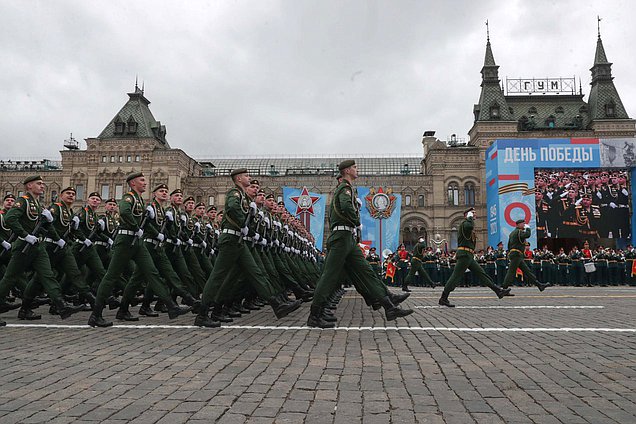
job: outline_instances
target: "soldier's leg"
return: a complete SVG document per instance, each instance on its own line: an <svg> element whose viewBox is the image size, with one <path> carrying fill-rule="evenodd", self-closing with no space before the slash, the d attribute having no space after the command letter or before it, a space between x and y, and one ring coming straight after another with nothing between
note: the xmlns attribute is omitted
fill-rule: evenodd
<svg viewBox="0 0 636 424"><path fill-rule="evenodd" d="M457 261L455 265L452 273L450 277L446 283L443 292L443 296L445 295L446 299L450 293L456 288L459 283L463 281L466 269L467 269L472 259L472 255L457 254Z"/></svg>
<svg viewBox="0 0 636 424"><path fill-rule="evenodd" d="M172 251L170 247L168 251L164 250L164 254L168 257L172 266L175 271L179 276L182 282L187 289L193 297L198 297L200 293L192 275L189 270L186 263L180 248Z"/></svg>
<svg viewBox="0 0 636 424"><path fill-rule="evenodd" d="M312 307L322 308L326 303L328 298L340 284L340 279L346 260L346 256L350 251L350 247L353 243L353 238L348 235L338 235L330 237L328 244L328 252L326 257L323 272L316 286L312 303Z"/></svg>
<svg viewBox="0 0 636 424"><path fill-rule="evenodd" d="M521 263L525 263L522 256L514 255L509 255L509 266L505 276L502 288L507 289L515 280L517 270L520 266Z"/></svg>
<svg viewBox="0 0 636 424"><path fill-rule="evenodd" d="M468 267L482 285L487 287L498 293L500 289L495 284L490 278L482 266L480 266L474 259L469 263Z"/></svg>
<svg viewBox="0 0 636 424"><path fill-rule="evenodd" d="M524 283L528 285L535 285L539 286L540 284L536 277L532 272L525 261L521 261L521 262L518 267L522 270L524 277Z"/></svg>
<svg viewBox="0 0 636 424"><path fill-rule="evenodd" d="M195 253L191 248L188 249L182 248L184 259L193 277L198 289L198 291L202 291L206 283L207 279L204 272L201 267Z"/></svg>

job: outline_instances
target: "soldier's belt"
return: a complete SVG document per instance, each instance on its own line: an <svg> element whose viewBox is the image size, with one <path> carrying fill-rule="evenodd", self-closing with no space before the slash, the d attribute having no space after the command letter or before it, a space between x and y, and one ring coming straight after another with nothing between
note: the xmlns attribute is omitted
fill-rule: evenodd
<svg viewBox="0 0 636 424"><path fill-rule="evenodd" d="M108 247L110 245L106 242L102 241L94 241L93 244L96 245Z"/></svg>
<svg viewBox="0 0 636 424"><path fill-rule="evenodd" d="M248 236L245 236L244 235L243 240L247 241L251 241L249 242L253 241L253 238Z"/></svg>
<svg viewBox="0 0 636 424"><path fill-rule="evenodd" d="M570 226L576 226L580 225L576 222L563 222L562 221L563 225Z"/></svg>
<svg viewBox="0 0 636 424"><path fill-rule="evenodd" d="M485 263L490 264L495 264L495 261L488 261Z"/></svg>
<svg viewBox="0 0 636 424"><path fill-rule="evenodd" d="M537 230L545 230L545 226L539 226L538 225Z"/></svg>
<svg viewBox="0 0 636 424"><path fill-rule="evenodd" d="M609 260L608 263L615 263L618 261L613 260Z"/></svg>
<svg viewBox="0 0 636 424"><path fill-rule="evenodd" d="M541 262L552 262L549 260L543 260L542 258Z"/></svg>
<svg viewBox="0 0 636 424"><path fill-rule="evenodd" d="M457 248L457 250L462 250L467 251L474 254L474 249L469 248L460 246L460 247Z"/></svg>
<svg viewBox="0 0 636 424"><path fill-rule="evenodd" d="M581 233L584 234L592 235L597 234L597 231L595 230L580 230Z"/></svg>
<svg viewBox="0 0 636 424"><path fill-rule="evenodd" d="M570 264L567 263L560 263L557 265L564 266L565 265L566 266Z"/></svg>
<svg viewBox="0 0 636 424"><path fill-rule="evenodd" d="M517 252L523 255L524 252L520 251L522 250L517 249L513 249L515 248L511 249L510 248L509 253L513 252ZM525 260L528 260L528 258L525 258Z"/></svg>
<svg viewBox="0 0 636 424"><path fill-rule="evenodd" d="M626 258L626 261L633 261L636 259L632 258Z"/></svg>
<svg viewBox="0 0 636 424"><path fill-rule="evenodd" d="M56 243L56 241L51 238L47 237L43 239L45 240L43 241L51 243Z"/></svg>
<svg viewBox="0 0 636 424"><path fill-rule="evenodd" d="M156 246L160 244L160 241L156 240L157 239L146 238L145 237L144 242L150 243Z"/></svg>
<svg viewBox="0 0 636 424"><path fill-rule="evenodd" d="M241 232L239 231L234 230L230 229L224 229L223 228L222 233L229 234L241 237Z"/></svg>
<svg viewBox="0 0 636 424"><path fill-rule="evenodd" d="M345 231L354 232L357 230L353 227L345 226L336 226L332 228L332 231Z"/></svg>
<svg viewBox="0 0 636 424"><path fill-rule="evenodd" d="M41 237L37 237L38 242L44 241L43 240L43 238ZM19 235L18 239L19 239L26 242L26 241L24 237L20 237Z"/></svg>
<svg viewBox="0 0 636 424"><path fill-rule="evenodd" d="M435 263L435 261L425 261L425 263Z"/></svg>
<svg viewBox="0 0 636 424"><path fill-rule="evenodd" d="M581 259L572 259L572 261L577 262L581 261Z"/></svg>
<svg viewBox="0 0 636 424"><path fill-rule="evenodd" d="M136 234L134 231L121 229L116 231L119 234L133 236Z"/></svg>
<svg viewBox="0 0 636 424"><path fill-rule="evenodd" d="M193 242L192 247L196 247L197 248L202 247L200 243L194 243Z"/></svg>

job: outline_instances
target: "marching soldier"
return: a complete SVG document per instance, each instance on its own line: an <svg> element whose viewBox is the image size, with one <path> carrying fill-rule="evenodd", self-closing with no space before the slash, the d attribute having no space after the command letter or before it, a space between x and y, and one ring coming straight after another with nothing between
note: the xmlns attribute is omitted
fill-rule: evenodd
<svg viewBox="0 0 636 424"><path fill-rule="evenodd" d="M428 286L434 288L435 284L432 280L427 271L424 269L423 262L429 259L428 254L425 256L426 243L423 238L420 238L418 242L413 249L411 259L410 269L404 283L403 290L409 292L408 285L412 283L416 273L423 279Z"/></svg>
<svg viewBox="0 0 636 424"><path fill-rule="evenodd" d="M536 284L541 292L551 285L539 282L531 271L528 265L524 260L524 255L523 250L527 240L531 236L530 228L524 219L516 220L516 228L509 234L508 253L510 264L504 282L503 289L508 289L512 283L517 269L520 268L523 273L525 284ZM508 292L504 295L509 296L515 295Z"/></svg>
<svg viewBox="0 0 636 424"><path fill-rule="evenodd" d="M105 327L112 326L112 322L106 321L102 315L105 302L111 294L114 286L130 260L133 260L145 277L151 289L169 308L169 317L173 319L190 311L190 308L182 308L173 301L167 288L155 266L142 238L146 219L144 216L152 218L152 212L144 208L144 203L142 195L146 190L147 183L142 172L136 172L128 175L126 181L132 190L125 194L119 204L120 217L121 223L113 247L111 262L107 272L100 284L97 293L96 304L88 322L90 326ZM124 292L124 298L132 298L138 289L137 285L129 282ZM129 305L123 302L118 312L119 318L130 314L128 310Z"/></svg>
<svg viewBox="0 0 636 424"><path fill-rule="evenodd" d="M345 160L339 164L338 168L343 177L341 182L337 187L333 195L330 208L330 218L331 234L327 242L328 250L323 271L317 284L307 323L309 327L332 328L335 324L324 319L324 309L329 298L339 286L341 276L344 270L366 300L372 303L378 302L385 309L386 319L391 320L411 314L413 310L404 310L395 306L386 292L386 287L373 271L357 246L356 235L360 230L360 214L356 191L352 184L358 176L357 166L354 160Z"/></svg>
<svg viewBox="0 0 636 424"><path fill-rule="evenodd" d="M105 239L97 240L93 243L96 251L102 262L104 269L107 269L110 261L110 253L118 225L118 212L117 201L112 197L105 202L105 214L100 215L98 219L104 221L105 228L102 234Z"/></svg>
<svg viewBox="0 0 636 424"><path fill-rule="evenodd" d="M25 178L23 182L26 193L17 200L12 208L6 213L4 222L7 228L17 235L18 239L12 243L12 255L0 284L0 302L5 303L9 292L23 276L24 272L30 267L37 275L27 285L23 293L22 306L18 314L19 319L38 319L42 317L35 314L31 309L35 298L43 288L51 299L62 319L68 318L74 313L82 309L82 306L74 307L64 302L59 284L55 278L45 247L40 243L43 230L47 231L47 235L62 249L65 245L65 241L59 237L52 225L53 217L48 209L42 208L39 199L45 190L45 184L40 176L36 175ZM0 325L5 325L4 321L0 321ZM4 308L0 312L6 312Z"/></svg>
<svg viewBox="0 0 636 424"><path fill-rule="evenodd" d="M452 274L446 283L442 294L438 303L443 306L452 307L456 306L449 302L448 296L464 278L465 273L467 269L474 273L482 284L492 289L500 299L509 293L509 289L503 289L494 283L474 259L474 254L476 242L476 235L474 232L474 226L475 208L469 208L464 213L465 220L460 224L458 235L458 246L456 256L456 263Z"/></svg>
<svg viewBox="0 0 636 424"><path fill-rule="evenodd" d="M78 224L78 229L75 233L75 242L73 246L73 251L78 267L82 268L85 265L89 269L90 280L94 282L93 286L95 290L106 274L102 261L93 245L93 241L106 241L109 237L101 234L105 229L105 222L99 219L97 213L97 209L101 203L101 194L94 192L89 194L86 206L81 209L78 214L79 220Z"/></svg>
<svg viewBox="0 0 636 424"><path fill-rule="evenodd" d="M5 220L6 214L13 206L16 200L14 195L9 193L4 196L2 209L0 209L0 243L2 248L0 248L0 275L4 275L7 266L10 260L12 244L17 237L6 225ZM26 287L26 276L23 274L16 282L16 286L13 290L15 294L16 290L21 294ZM17 303L6 303L0 304L0 312L3 312L19 308L21 305ZM15 301L14 297L8 298L6 300Z"/></svg>
<svg viewBox="0 0 636 424"><path fill-rule="evenodd" d="M507 271L507 254L503 246L503 242L500 241L497 245L497 250L495 254L496 258L496 263L497 285L502 286L504 281L505 275Z"/></svg>

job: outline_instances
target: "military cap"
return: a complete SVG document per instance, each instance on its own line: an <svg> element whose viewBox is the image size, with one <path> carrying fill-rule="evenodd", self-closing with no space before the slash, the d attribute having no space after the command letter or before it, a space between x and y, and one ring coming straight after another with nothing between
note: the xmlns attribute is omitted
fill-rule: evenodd
<svg viewBox="0 0 636 424"><path fill-rule="evenodd" d="M526 223L525 219L519 219L515 221L515 224L519 224L524 223L524 224Z"/></svg>
<svg viewBox="0 0 636 424"><path fill-rule="evenodd" d="M337 173L335 176L336 179L338 180L342 178L342 174L341 173Z"/></svg>
<svg viewBox="0 0 636 424"><path fill-rule="evenodd" d="M233 177L240 174L246 173L248 172L247 168L239 168L232 170L230 174Z"/></svg>
<svg viewBox="0 0 636 424"><path fill-rule="evenodd" d="M161 189L165 189L168 190L168 186L167 185L162 183L162 184L157 185L153 190L153 193Z"/></svg>
<svg viewBox="0 0 636 424"><path fill-rule="evenodd" d="M223 210L219 210L217 214L218 215L223 215L224 213L224 211Z"/></svg>
<svg viewBox="0 0 636 424"><path fill-rule="evenodd" d="M501 241L496 245L498 246L502 245L503 247L503 242Z"/></svg>
<svg viewBox="0 0 636 424"><path fill-rule="evenodd" d="M253 179L251 180L250 181L250 185L256 185L260 186L260 183L258 179Z"/></svg>
<svg viewBox="0 0 636 424"><path fill-rule="evenodd" d="M195 200L193 196L187 196L189 197L185 198L183 202L185 203L190 201L195 202Z"/></svg>
<svg viewBox="0 0 636 424"><path fill-rule="evenodd" d="M105 202L106 204L111 203L117 204L117 202L115 198L111 198L109 199Z"/></svg>
<svg viewBox="0 0 636 424"><path fill-rule="evenodd" d="M74 187L70 186L65 188L59 193L63 193L67 191L71 191L76 193L76 189Z"/></svg>
<svg viewBox="0 0 636 424"><path fill-rule="evenodd" d="M278 204L279 206L283 205L282 206L286 205L284 203L284 201L279 201Z"/></svg>
<svg viewBox="0 0 636 424"><path fill-rule="evenodd" d="M198 202L197 204L196 202L195 208L201 207L205 207L206 205L202 202Z"/></svg>
<svg viewBox="0 0 636 424"><path fill-rule="evenodd" d="M263 189L259 189L257 193L258 194L265 194L265 191Z"/></svg>
<svg viewBox="0 0 636 424"><path fill-rule="evenodd" d="M349 159L341 162L338 166L339 171L341 171L354 165L355 165L355 160Z"/></svg>
<svg viewBox="0 0 636 424"><path fill-rule="evenodd" d="M97 197L101 199L101 197L100 193L96 192L93 192L88 195L88 198L93 197Z"/></svg>
<svg viewBox="0 0 636 424"><path fill-rule="evenodd" d="M475 211L475 208L473 207L471 207L469 208L464 211L464 215L468 213L468 212Z"/></svg>
<svg viewBox="0 0 636 424"><path fill-rule="evenodd" d="M276 197L272 194L268 194L267 196L266 194L266 199L273 199Z"/></svg>
<svg viewBox="0 0 636 424"><path fill-rule="evenodd" d="M23 180L23 184L25 185L31 182L35 181L42 180L41 176L39 175L33 175L28 177Z"/></svg>
<svg viewBox="0 0 636 424"><path fill-rule="evenodd" d="M170 193L170 197L171 196L175 194L183 194L183 191L179 188L178 188L174 190Z"/></svg>
<svg viewBox="0 0 636 424"><path fill-rule="evenodd" d="M218 210L217 209L217 207L213 205L211 206L207 209L207 212L214 211Z"/></svg>
<svg viewBox="0 0 636 424"><path fill-rule="evenodd" d="M126 182L128 183L132 180L139 177L143 177L144 176L143 172L133 172L129 174L128 175L126 178Z"/></svg>
<svg viewBox="0 0 636 424"><path fill-rule="evenodd" d="M10 199L15 199L15 195L11 194L13 193L9 193L4 196L3 200L6 200L12 198Z"/></svg>
<svg viewBox="0 0 636 424"><path fill-rule="evenodd" d="M372 251L376 251L376 248L374 247L372 247L368 250Z"/></svg>

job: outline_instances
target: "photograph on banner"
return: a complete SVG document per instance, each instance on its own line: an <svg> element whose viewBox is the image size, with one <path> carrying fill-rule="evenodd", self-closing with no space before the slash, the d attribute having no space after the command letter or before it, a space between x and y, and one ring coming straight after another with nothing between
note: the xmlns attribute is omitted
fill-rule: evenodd
<svg viewBox="0 0 636 424"><path fill-rule="evenodd" d="M311 192L305 187L299 188L287 187L283 187L283 199L286 208L292 216L297 217L305 227L313 236L315 240L315 247L319 250L323 250L323 245L326 203L326 195L317 193Z"/></svg>
<svg viewBox="0 0 636 424"><path fill-rule="evenodd" d="M394 193L390 187L357 187L358 198L361 204L360 216L362 227L362 242L371 247L375 247L377 252L383 252L387 249L394 253L399 244L401 209L402 198L400 194Z"/></svg>

